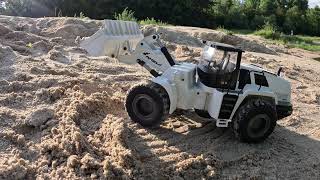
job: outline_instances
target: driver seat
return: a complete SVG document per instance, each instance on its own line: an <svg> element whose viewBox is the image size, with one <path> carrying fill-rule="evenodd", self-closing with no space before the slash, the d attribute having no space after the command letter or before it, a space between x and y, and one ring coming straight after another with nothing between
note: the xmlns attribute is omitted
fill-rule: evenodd
<svg viewBox="0 0 320 180"><path fill-rule="evenodd" d="M213 67L212 69L209 65L205 65L201 64L197 66L197 71L199 78L200 82L209 87L214 88L229 89L234 90L236 86L237 76L237 71L235 70L235 66L233 63L229 63L225 68L223 71L222 68L223 63Z"/></svg>

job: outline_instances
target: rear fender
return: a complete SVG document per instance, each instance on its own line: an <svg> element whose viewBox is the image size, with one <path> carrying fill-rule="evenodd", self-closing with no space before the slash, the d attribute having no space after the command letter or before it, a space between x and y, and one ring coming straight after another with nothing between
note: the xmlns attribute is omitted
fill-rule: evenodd
<svg viewBox="0 0 320 180"><path fill-rule="evenodd" d="M231 120L235 114L240 107L249 100L251 99L258 98L266 99L270 101L270 102L275 104L277 96L276 98L276 96L273 92L269 91L252 91L248 90L250 91L245 91L243 94L239 95L239 97L237 103L236 103L233 111L230 117Z"/></svg>
<svg viewBox="0 0 320 180"><path fill-rule="evenodd" d="M171 114L176 110L177 104L177 92L175 84L171 83L166 79L165 78L161 78L161 75L160 77L154 78L151 80L155 83L158 84L163 87L166 91L169 97L170 101L170 108L169 113Z"/></svg>

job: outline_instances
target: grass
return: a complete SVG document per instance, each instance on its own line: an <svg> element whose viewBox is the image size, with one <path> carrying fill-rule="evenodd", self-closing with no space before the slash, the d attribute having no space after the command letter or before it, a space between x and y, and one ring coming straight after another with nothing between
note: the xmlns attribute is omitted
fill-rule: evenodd
<svg viewBox="0 0 320 180"><path fill-rule="evenodd" d="M128 21L137 21L137 20L134 16L134 11L130 10L127 8L125 8L121 13L117 14L118 13L114 14L114 18L117 20Z"/></svg>
<svg viewBox="0 0 320 180"><path fill-rule="evenodd" d="M309 51L313 51L317 52L315 51L320 51L320 45L309 44L303 43L295 44L297 43L289 43L289 47L294 47L304 49Z"/></svg>
<svg viewBox="0 0 320 180"><path fill-rule="evenodd" d="M267 39L278 40L280 39L281 35L280 31L279 33L276 27L269 24L265 24L267 25L264 25L261 29L254 32L253 34L256 35L261 36Z"/></svg>
<svg viewBox="0 0 320 180"><path fill-rule="evenodd" d="M88 16L87 18L83 12L81 12L80 11L79 16L76 14L74 14L74 17L77 18L84 19L88 18Z"/></svg>
<svg viewBox="0 0 320 180"><path fill-rule="evenodd" d="M26 43L26 47L31 48L33 47L33 45L30 41L27 45Z"/></svg>
<svg viewBox="0 0 320 180"><path fill-rule="evenodd" d="M139 24L143 25L147 25L152 24L154 25L165 26L170 24L163 22L159 20L153 19L155 18L151 18L149 19L148 17L147 19L139 21Z"/></svg>
<svg viewBox="0 0 320 180"><path fill-rule="evenodd" d="M147 25L152 24L162 26L170 25L169 24L153 18L149 18L142 20L138 21L138 20L134 15L135 12L126 8L122 11L122 12L118 14L114 14L114 18L117 20L128 21L133 21L137 22L142 25Z"/></svg>
<svg viewBox="0 0 320 180"><path fill-rule="evenodd" d="M254 32L254 30L246 29L232 29L229 31L231 31L235 34L242 34L247 35L255 33Z"/></svg>
<svg viewBox="0 0 320 180"><path fill-rule="evenodd" d="M263 28L259 30L254 32L255 35L261 36L267 39L270 39L278 43L284 44L292 48L299 48L311 51L320 51L320 37L315 37L300 35L296 35L290 36L292 35L286 35L278 31L275 27L268 24L266 24Z"/></svg>
<svg viewBox="0 0 320 180"><path fill-rule="evenodd" d="M320 37L310 36L297 35L295 36L303 39L306 40L315 41L320 43Z"/></svg>
<svg viewBox="0 0 320 180"><path fill-rule="evenodd" d="M320 51L320 37L316 37L301 35L296 35L292 36L281 34L279 38L273 40L279 43L284 44L292 48L299 48L304 49L310 51Z"/></svg>
<svg viewBox="0 0 320 180"><path fill-rule="evenodd" d="M320 37L305 36L299 35L297 35L293 37L297 38L294 40L296 41L289 41L289 47L291 44L291 46L304 49L311 51L319 51L320 53Z"/></svg>
<svg viewBox="0 0 320 180"><path fill-rule="evenodd" d="M232 35L235 33L231 30L226 29L222 26L220 26L215 30L226 33L228 35Z"/></svg>
<svg viewBox="0 0 320 180"><path fill-rule="evenodd" d="M301 35L293 35L295 36L285 35L285 34L278 31L276 27L275 27L271 25L267 24L264 26L259 30L255 31L243 29L241 30L234 29L232 30L228 30L222 27L217 28L216 30L224 32L231 35L234 34L243 34L247 35L252 34L263 37L266 39L270 40L272 42L286 45L291 48L299 48L304 49L310 51L319 51L320 53L320 37L316 37Z"/></svg>
<svg viewBox="0 0 320 180"><path fill-rule="evenodd" d="M79 17L82 19L86 18L85 14L82 12L80 12Z"/></svg>

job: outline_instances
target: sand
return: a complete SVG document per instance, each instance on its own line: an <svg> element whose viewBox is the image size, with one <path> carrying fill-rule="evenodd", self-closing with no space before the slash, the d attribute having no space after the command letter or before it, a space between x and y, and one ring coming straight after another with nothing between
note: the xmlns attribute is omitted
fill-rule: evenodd
<svg viewBox="0 0 320 180"><path fill-rule="evenodd" d="M144 33L161 32L170 52L180 61L198 63L201 49L196 39L201 38L218 41L240 46L247 51L244 55L244 62L257 64L275 72L280 65L285 67L287 77L292 84L294 112L292 116L279 121L275 131L265 142L258 144L248 144L237 142L230 129L217 128L213 122L199 118L191 112L178 112L172 115L157 129L146 129L132 122L125 112L123 103L128 89L138 83L150 79L149 73L137 65L129 66L107 57L92 58L74 42L79 37L90 36L101 26L102 22L93 20L72 18L41 18L37 19L16 17L0 16L0 179L138 179L312 179L320 179L320 62L312 59L320 56L320 52L310 52L298 49L288 49L283 46L268 43L256 36L228 35L213 30L190 27L168 27L146 26L142 27Z"/></svg>

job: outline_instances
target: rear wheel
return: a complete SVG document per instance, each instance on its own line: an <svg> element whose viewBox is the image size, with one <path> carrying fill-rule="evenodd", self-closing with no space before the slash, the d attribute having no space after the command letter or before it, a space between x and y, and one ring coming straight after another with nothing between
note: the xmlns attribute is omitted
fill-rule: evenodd
<svg viewBox="0 0 320 180"><path fill-rule="evenodd" d="M243 142L256 143L260 142L264 140L273 132L276 125L277 115L275 105L265 100L261 99L253 99L255 100L250 100L245 104L240 107L235 116L233 120L233 130L236 137Z"/></svg>
<svg viewBox="0 0 320 180"><path fill-rule="evenodd" d="M128 114L131 119L136 122L146 127L152 127L157 126L167 118L169 114L170 101L167 93L161 86L157 84L152 82L147 83L138 85L132 88L128 92L125 105Z"/></svg>

